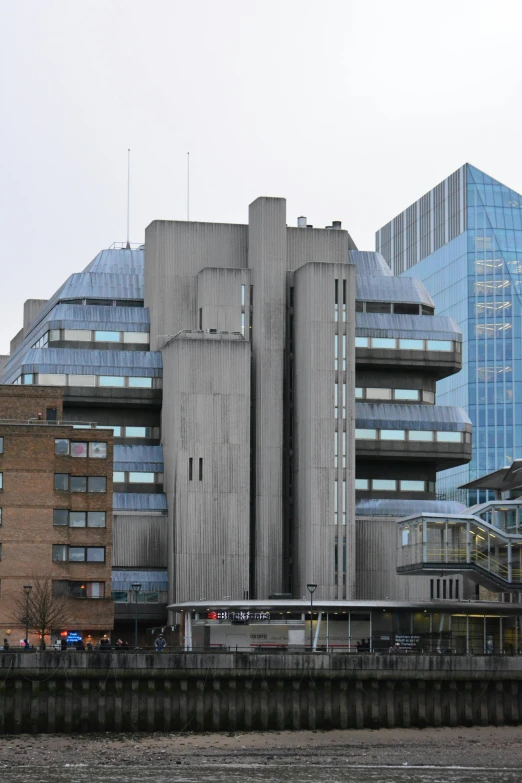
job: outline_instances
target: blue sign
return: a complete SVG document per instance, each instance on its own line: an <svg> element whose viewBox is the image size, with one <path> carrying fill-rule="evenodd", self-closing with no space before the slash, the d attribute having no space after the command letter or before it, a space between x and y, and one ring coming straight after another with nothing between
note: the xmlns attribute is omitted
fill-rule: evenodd
<svg viewBox="0 0 522 783"><path fill-rule="evenodd" d="M67 638L67 643L71 642L73 643L82 641L82 636L77 632L69 632Z"/></svg>

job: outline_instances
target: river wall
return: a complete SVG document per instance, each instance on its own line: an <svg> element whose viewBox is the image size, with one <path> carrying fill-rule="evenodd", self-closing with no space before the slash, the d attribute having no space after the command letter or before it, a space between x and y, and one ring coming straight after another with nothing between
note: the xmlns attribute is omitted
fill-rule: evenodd
<svg viewBox="0 0 522 783"><path fill-rule="evenodd" d="M178 731L237 731L311 729L493 725L518 724L522 713L522 656L448 656L261 653L156 654L91 652L0 653L0 733Z"/></svg>

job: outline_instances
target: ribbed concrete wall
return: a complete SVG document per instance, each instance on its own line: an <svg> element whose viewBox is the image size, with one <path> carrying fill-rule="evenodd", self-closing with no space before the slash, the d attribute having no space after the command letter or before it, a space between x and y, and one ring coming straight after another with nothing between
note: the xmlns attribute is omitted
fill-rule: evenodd
<svg viewBox="0 0 522 783"><path fill-rule="evenodd" d="M151 350L158 350L162 348L169 336L173 336L183 329L197 329L197 275L204 267L247 267L247 226L239 225L169 221L155 221L146 228L145 257L145 305L150 308L151 326Z"/></svg>
<svg viewBox="0 0 522 783"><path fill-rule="evenodd" d="M522 713L522 670L520 657L497 656L448 658L439 656L303 655L210 654L202 655L77 653L9 654L0 654L0 734L31 733L125 731L226 731L370 728L520 724Z"/></svg>
<svg viewBox="0 0 522 783"><path fill-rule="evenodd" d="M307 595L306 583L318 584L316 598L353 598L355 589L355 515L354 496L355 458L354 423L355 419L354 322L355 267L350 264L324 263L307 263L295 273L294 311L295 337L295 464L297 561L295 595ZM338 418L334 417L334 387L337 382L339 391ZM342 335L346 336L347 353L345 370L342 355ZM335 334L339 345L338 369L335 368L334 349ZM346 322L343 318L342 294L344 286L346 294ZM342 232L335 232L344 237L346 254L348 258L348 236ZM338 293L338 310L334 309L336 281ZM337 466L334 460L334 442L338 445ZM346 455L343 460L343 431L346 439ZM343 410L343 384L346 389L346 404ZM337 507L334 497L337 486Z"/></svg>
<svg viewBox="0 0 522 783"><path fill-rule="evenodd" d="M239 337L194 333L173 339L164 349L164 390L162 416L163 443L166 467L164 477L169 509L169 602L188 600L194 597L244 599L249 593L250 428L250 343Z"/></svg>
<svg viewBox="0 0 522 783"><path fill-rule="evenodd" d="M167 568L168 524L166 515L113 513L113 568Z"/></svg>
<svg viewBox="0 0 522 783"><path fill-rule="evenodd" d="M249 206L248 260L253 288L252 343L254 424L255 428L255 477L254 481L255 527L254 587L256 597L263 598L282 590L283 558L283 508L282 497L283 453L283 401L284 355L286 336L286 289L287 255L286 204L284 199L259 198Z"/></svg>
<svg viewBox="0 0 522 783"><path fill-rule="evenodd" d="M241 314L243 309L245 313L245 338L249 339L248 320L249 310L248 305L250 282L250 270L207 268L198 273L197 289L198 327L204 330L213 329L230 332L240 332L242 323ZM242 306L242 286L244 286L245 304Z"/></svg>

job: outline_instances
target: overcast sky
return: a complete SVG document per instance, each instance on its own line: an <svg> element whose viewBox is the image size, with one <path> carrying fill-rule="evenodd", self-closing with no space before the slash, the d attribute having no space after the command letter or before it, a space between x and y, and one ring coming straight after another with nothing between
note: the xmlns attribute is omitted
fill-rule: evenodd
<svg viewBox="0 0 522 783"><path fill-rule="evenodd" d="M521 58L522 4L517 0L47 0L0 0L0 225L1 229L0 354L8 351L9 341L22 325L22 305L26 298L48 298L72 272L80 271L101 249L126 238L127 147L132 149L131 200L131 241L143 241L145 227L154 219L186 219L186 152L191 150L191 220L246 223L248 203L262 195L286 197L289 225L302 213L317 227L340 219L361 249L374 249L374 231L467 160L522 193L522 81Z"/></svg>

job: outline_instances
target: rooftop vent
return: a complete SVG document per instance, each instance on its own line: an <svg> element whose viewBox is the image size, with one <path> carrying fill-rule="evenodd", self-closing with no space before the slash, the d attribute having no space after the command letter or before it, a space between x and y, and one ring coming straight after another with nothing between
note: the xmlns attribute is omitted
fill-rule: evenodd
<svg viewBox="0 0 522 783"><path fill-rule="evenodd" d="M307 223L307 218L303 216L301 216L297 218L297 225L299 228L303 228L306 227Z"/></svg>

